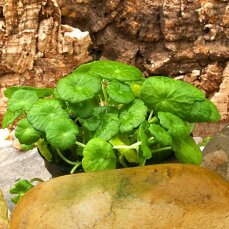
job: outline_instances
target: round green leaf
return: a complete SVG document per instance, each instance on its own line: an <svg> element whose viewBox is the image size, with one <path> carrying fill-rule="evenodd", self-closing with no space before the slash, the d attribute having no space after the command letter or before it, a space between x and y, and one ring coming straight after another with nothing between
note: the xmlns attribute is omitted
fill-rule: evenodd
<svg viewBox="0 0 229 229"><path fill-rule="evenodd" d="M7 127L11 124L20 116L22 112L20 111L16 111L14 112L7 110L3 117L2 124L2 128L6 128Z"/></svg>
<svg viewBox="0 0 229 229"><path fill-rule="evenodd" d="M68 105L70 112L71 113L77 117L83 118L87 118L91 116L95 107L99 105L93 100L85 100L87 101L82 101L84 102L74 104L70 103Z"/></svg>
<svg viewBox="0 0 229 229"><path fill-rule="evenodd" d="M36 93L39 98L47 97L53 94L53 90L55 89L51 88L36 88L28 86L14 86L7 88L4 92L4 94L9 100L15 92L22 89L24 90L37 92Z"/></svg>
<svg viewBox="0 0 229 229"><path fill-rule="evenodd" d="M150 110L152 110L156 113L162 111L169 112L175 114L183 119L187 121L187 120L192 109L194 104L199 101L200 102L205 100L205 96L200 90L196 88L192 85L183 81L177 80L167 77L151 77L146 79L142 86L141 93L141 97L144 102Z"/></svg>
<svg viewBox="0 0 229 229"><path fill-rule="evenodd" d="M135 99L135 97L130 88L127 84L122 83L116 80L115 80L108 84L107 89L106 88L107 93L112 100L118 103L125 104L127 104L131 102Z"/></svg>
<svg viewBox="0 0 229 229"><path fill-rule="evenodd" d="M193 107L187 119L187 121L192 122L215 122L219 121L221 117L217 108L212 102L206 99L204 101L200 102L196 102Z"/></svg>
<svg viewBox="0 0 229 229"><path fill-rule="evenodd" d="M188 136L184 136L186 137L173 137L173 142L172 149L174 150L176 158L181 162L184 163L198 164L197 165L201 164L202 160L202 153L199 147L195 142L192 137Z"/></svg>
<svg viewBox="0 0 229 229"><path fill-rule="evenodd" d="M35 91L31 91L22 89L18 90L11 96L11 97L8 103L8 110L10 110L12 112L25 111L29 111L32 107L38 100L39 99Z"/></svg>
<svg viewBox="0 0 229 229"><path fill-rule="evenodd" d="M114 61L102 60L104 61L96 61L86 64L80 66L76 71L89 73L92 75L98 76L102 78L103 79L107 79L111 80L116 79L123 82L127 81L131 81L140 80L143 78L143 75L139 69L133 66L125 64L120 62Z"/></svg>
<svg viewBox="0 0 229 229"><path fill-rule="evenodd" d="M177 116L171 113L167 112L158 112L158 117L160 121L160 124L166 129L167 129L169 134L179 136L186 136L190 134L190 130L189 126L187 126L186 122L185 122Z"/></svg>
<svg viewBox="0 0 229 229"><path fill-rule="evenodd" d="M34 128L40 131L44 132L46 127L52 120L60 118L67 118L69 117L68 113L64 110L63 109L63 103L60 101L56 99L43 99L45 100L41 100L35 104L29 113L28 112L27 118Z"/></svg>
<svg viewBox="0 0 229 229"><path fill-rule="evenodd" d="M96 131L99 127L101 125L102 121L100 118L101 117L92 116L90 117L85 119L81 118L79 118L79 122L85 127L89 130L92 131Z"/></svg>
<svg viewBox="0 0 229 229"><path fill-rule="evenodd" d="M102 138L107 141L111 139L113 137L119 133L119 129L120 123L117 114L105 114L103 117L101 126L98 129L95 134L95 137Z"/></svg>
<svg viewBox="0 0 229 229"><path fill-rule="evenodd" d="M96 131L102 124L103 117L105 113L109 111L108 107L102 106L103 107L100 106L96 107L93 110L92 116L89 116L91 117L85 119L79 118L80 123L89 130L92 131Z"/></svg>
<svg viewBox="0 0 229 229"><path fill-rule="evenodd" d="M157 141L163 146L167 146L172 145L172 139L170 135L164 128L159 125L155 124L150 124L149 130L152 135L155 139Z"/></svg>
<svg viewBox="0 0 229 229"><path fill-rule="evenodd" d="M86 74L80 73L82 74L76 74L78 73L74 72L73 73L62 79L58 82L56 89L57 89L57 93L61 98L63 100L67 101L71 103L77 103L93 98L101 89L101 80L96 77L89 75L91 74Z"/></svg>
<svg viewBox="0 0 229 229"><path fill-rule="evenodd" d="M21 148L23 151L27 151L31 150L37 146L34 144L29 145L23 144L21 144Z"/></svg>
<svg viewBox="0 0 229 229"><path fill-rule="evenodd" d="M90 172L102 170L115 169L116 167L116 156L112 148L111 144L106 142L105 140L98 138L94 138L88 142L85 148L84 147L82 165L85 171L86 172Z"/></svg>
<svg viewBox="0 0 229 229"><path fill-rule="evenodd" d="M30 145L38 141L40 137L40 133L34 129L28 121L27 119L23 119L18 122L15 132L15 135L18 139L21 144Z"/></svg>
<svg viewBox="0 0 229 229"><path fill-rule="evenodd" d="M120 129L121 133L129 132L136 128L145 120L147 113L147 108L141 100L135 100L133 103L129 104L127 108L121 112L120 117Z"/></svg>
<svg viewBox="0 0 229 229"><path fill-rule="evenodd" d="M50 122L47 126L45 130L46 134L47 141L55 148L57 149L64 150L71 148L75 143L77 139L76 138L79 132L78 127L71 119L63 118L59 118L61 119L56 119Z"/></svg>

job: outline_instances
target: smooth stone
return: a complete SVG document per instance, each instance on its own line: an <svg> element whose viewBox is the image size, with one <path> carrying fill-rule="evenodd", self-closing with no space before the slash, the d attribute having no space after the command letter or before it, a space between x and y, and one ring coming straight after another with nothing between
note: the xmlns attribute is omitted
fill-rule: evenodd
<svg viewBox="0 0 229 229"><path fill-rule="evenodd" d="M96 229L107 228L127 229L140 228L155 228L159 229L172 228L189 228L196 229L205 228L209 229L224 228L228 228L229 222L229 183L217 174L207 169L198 166L177 164L165 164L161 165L157 165L105 171L92 173L86 173L70 175L59 177L43 183L30 190L21 200L14 210L11 220L11 229L42 229L46 228L53 229L91 228Z"/></svg>
<svg viewBox="0 0 229 229"><path fill-rule="evenodd" d="M229 127L227 127L222 130L216 135L213 138L206 146L203 151L203 161L202 166L210 169L214 171L215 171L223 177L228 181L229 181Z"/></svg>

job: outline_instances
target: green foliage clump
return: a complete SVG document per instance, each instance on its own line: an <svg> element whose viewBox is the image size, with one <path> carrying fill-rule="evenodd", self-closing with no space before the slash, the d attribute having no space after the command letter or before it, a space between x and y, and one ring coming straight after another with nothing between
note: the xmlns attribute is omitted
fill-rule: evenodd
<svg viewBox="0 0 229 229"><path fill-rule="evenodd" d="M182 163L200 164L202 160L202 154L199 147L191 137L192 128L195 122L215 122L221 118L215 105L205 97L201 91L188 83L167 77L157 76L144 78L140 70L133 66L113 61L95 61L80 66L69 75L59 80L55 88L12 87L5 90L5 95L8 99L8 109L3 119L2 126L6 127L18 120L16 130L16 136L24 147L30 149L33 145L37 146L42 156L52 163L68 165L72 173L78 170L87 172L161 162L173 154Z"/></svg>

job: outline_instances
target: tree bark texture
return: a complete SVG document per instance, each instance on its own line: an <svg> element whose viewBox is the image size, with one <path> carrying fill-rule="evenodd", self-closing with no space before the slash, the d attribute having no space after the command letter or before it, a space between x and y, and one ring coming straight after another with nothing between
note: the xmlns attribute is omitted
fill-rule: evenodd
<svg viewBox="0 0 229 229"><path fill-rule="evenodd" d="M90 61L92 59L89 55L88 48L91 44L91 40L88 32L82 32L76 28L66 25L61 25L61 11L56 1L52 0L0 0L0 118L4 112L6 105L6 101L3 95L3 91L7 87L15 85L27 85L39 87L53 87L58 79L72 71L80 64Z"/></svg>
<svg viewBox="0 0 229 229"><path fill-rule="evenodd" d="M92 41L90 48L90 54L93 59L109 59L122 61L135 65L141 69L146 76L153 75L167 75L190 82L205 92L207 96L218 106L223 120L229 119L229 0L70 0L43 0L37 1L27 0L0 0L0 14L2 18L2 27L6 29L0 33L0 47L1 53L0 66L0 83L5 82L2 87L9 86L9 82L20 84L31 84L37 86L55 84L56 79L73 70L81 62L88 61L90 57L85 55L88 44L83 46L84 50L76 52L59 52L57 47L62 44L59 37L63 34L61 23L85 31L89 31ZM48 34L47 45L40 49L43 33ZM79 59L80 53L84 53L84 58ZM32 26L33 33L29 32ZM26 40L26 45L21 41ZM28 13L24 13L26 8ZM29 48L32 44L33 49Z"/></svg>

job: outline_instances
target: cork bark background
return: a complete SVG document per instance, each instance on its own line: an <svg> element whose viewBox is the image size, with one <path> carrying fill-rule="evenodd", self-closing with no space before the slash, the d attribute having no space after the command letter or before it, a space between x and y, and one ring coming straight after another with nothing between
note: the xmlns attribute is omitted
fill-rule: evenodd
<svg viewBox="0 0 229 229"><path fill-rule="evenodd" d="M225 124L229 118L229 0L70 0L0 0L0 83L1 91L0 114L4 114L5 106L5 100L2 93L5 87L16 85L51 86L55 85L56 80L70 72L80 64L95 59L107 59L123 61L137 66L144 72L145 76L154 75L167 75L190 82L205 92L218 107Z"/></svg>

